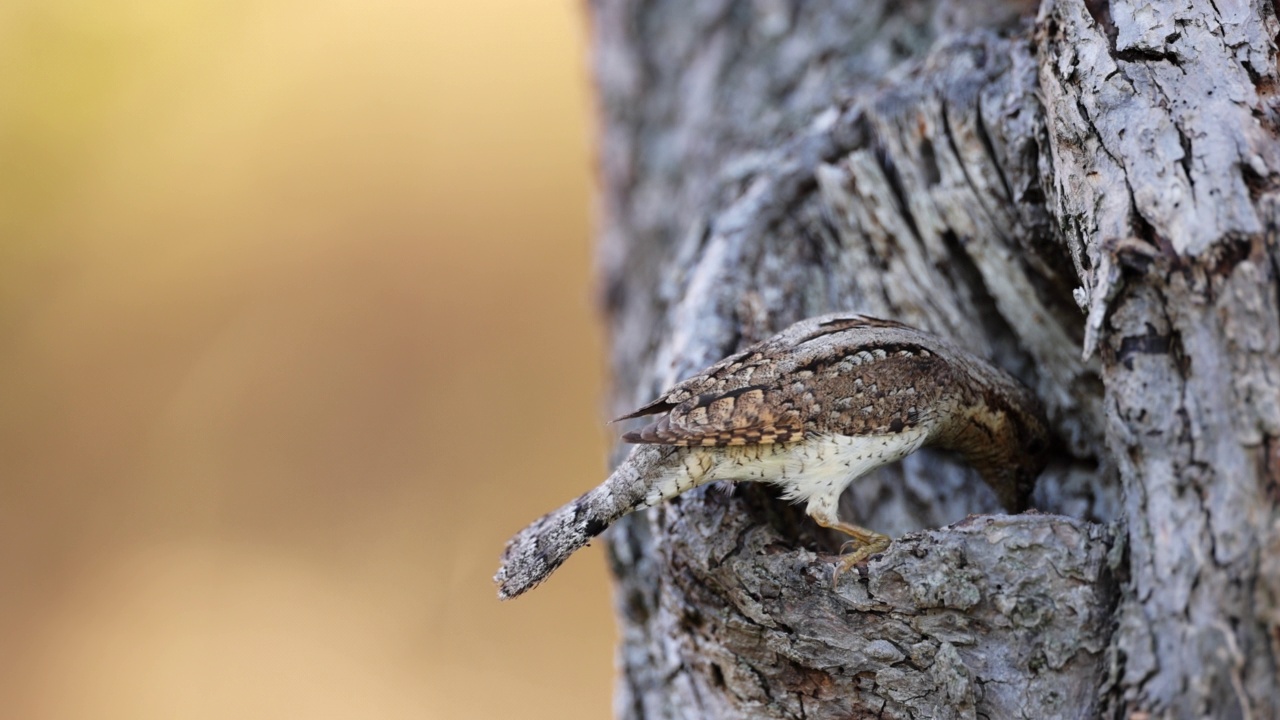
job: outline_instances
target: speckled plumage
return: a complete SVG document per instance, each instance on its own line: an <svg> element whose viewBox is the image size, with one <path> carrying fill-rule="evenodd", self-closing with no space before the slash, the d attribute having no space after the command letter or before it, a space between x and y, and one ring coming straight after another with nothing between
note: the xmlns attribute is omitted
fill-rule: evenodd
<svg viewBox="0 0 1280 720"><path fill-rule="evenodd" d="M1048 436L1039 403L1029 391L1003 371L937 336L891 321L843 313L804 320L676 385L657 399L619 420L661 414L656 421L622 438L640 445L602 485L531 525L508 542L497 577L500 598L514 597L541 582L571 554L619 517L716 480L773 482L783 488L784 498L808 502L807 511L818 523L850 534L861 548L842 563L844 568L889 544L884 536L840 521L835 514L839 496L855 478L929 444L956 451L978 470L1010 511L1024 510L1036 477L1043 467Z"/></svg>

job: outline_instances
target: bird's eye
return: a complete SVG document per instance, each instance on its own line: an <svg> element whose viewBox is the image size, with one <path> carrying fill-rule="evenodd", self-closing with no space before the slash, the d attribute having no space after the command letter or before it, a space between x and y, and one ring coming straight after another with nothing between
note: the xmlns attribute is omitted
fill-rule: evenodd
<svg viewBox="0 0 1280 720"><path fill-rule="evenodd" d="M1045 450L1046 444L1044 440L1040 438L1036 438L1031 441L1028 447L1029 452L1033 454L1038 454Z"/></svg>

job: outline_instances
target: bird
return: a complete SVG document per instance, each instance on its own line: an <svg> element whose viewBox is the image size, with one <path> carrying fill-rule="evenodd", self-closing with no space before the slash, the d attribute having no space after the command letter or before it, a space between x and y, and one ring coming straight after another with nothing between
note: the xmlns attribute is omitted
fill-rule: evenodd
<svg viewBox="0 0 1280 720"><path fill-rule="evenodd" d="M1025 511L1036 481L1047 461L1049 433L1042 405L1033 392L1006 372L948 340L900 322L858 314L838 313L808 318L693 375L617 421L657 416L650 424L621 436L635 447L602 484L529 525L507 541L495 579L500 599L514 598L540 584L572 554L624 515L655 505L698 486L718 481L770 483L780 488L782 499L806 503L806 512L818 525L848 534L853 552L842 555L833 571L833 582L845 571L890 547L890 537L838 518L838 497L859 477L927 446L953 451L979 472L1007 511Z"/></svg>

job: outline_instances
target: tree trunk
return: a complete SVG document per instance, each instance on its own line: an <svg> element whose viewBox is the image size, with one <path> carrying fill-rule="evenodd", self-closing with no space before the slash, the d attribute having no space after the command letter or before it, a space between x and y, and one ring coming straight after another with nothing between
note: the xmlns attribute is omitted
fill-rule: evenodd
<svg viewBox="0 0 1280 720"><path fill-rule="evenodd" d="M704 488L622 522L608 535L622 632L617 715L625 718L1276 717L1280 712L1280 274L1275 12L1271 4L1045 1L1038 9L1023 2L776 0L599 0L591 7L600 102L603 217L600 256L619 415L680 378L805 316L841 309L894 318L954 339L1018 376L1043 399L1058 441L1033 500L1040 513L970 517L999 507L973 472L946 456L923 452L854 484L841 516L899 538L887 552L835 588L817 568L834 560L840 541L754 483L731 495Z"/></svg>

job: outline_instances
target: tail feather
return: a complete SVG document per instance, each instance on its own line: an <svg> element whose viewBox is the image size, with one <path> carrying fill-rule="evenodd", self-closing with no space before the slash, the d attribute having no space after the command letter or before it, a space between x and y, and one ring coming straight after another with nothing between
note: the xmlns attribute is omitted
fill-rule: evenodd
<svg viewBox="0 0 1280 720"><path fill-rule="evenodd" d="M666 446L641 446L636 448L603 484L532 523L509 540L502 555L500 568L494 578L500 599L513 598L540 584L571 555L621 517L635 510L647 507L692 486L692 482L682 485L674 480L674 473L681 470L681 459L688 450Z"/></svg>
<svg viewBox="0 0 1280 720"><path fill-rule="evenodd" d="M500 599L513 598L540 584L574 552L582 547L624 513L611 512L599 496L601 488L597 488L537 520L509 540L502 556L500 568L494 578L499 587L498 592Z"/></svg>

